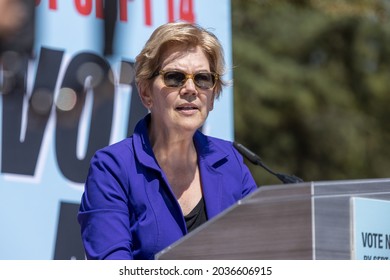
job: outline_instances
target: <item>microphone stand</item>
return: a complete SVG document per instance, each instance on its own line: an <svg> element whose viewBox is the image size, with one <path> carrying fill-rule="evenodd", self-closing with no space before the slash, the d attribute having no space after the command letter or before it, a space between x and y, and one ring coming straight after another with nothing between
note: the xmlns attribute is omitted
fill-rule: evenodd
<svg viewBox="0 0 390 280"><path fill-rule="evenodd" d="M294 175L289 175L275 172L271 169L265 164L263 162L260 157L241 144L237 143L238 142L233 142L233 146L246 158L252 163L256 165L260 166L263 168L271 174L275 176L282 182L285 184L298 183L302 182L304 181L300 178Z"/></svg>

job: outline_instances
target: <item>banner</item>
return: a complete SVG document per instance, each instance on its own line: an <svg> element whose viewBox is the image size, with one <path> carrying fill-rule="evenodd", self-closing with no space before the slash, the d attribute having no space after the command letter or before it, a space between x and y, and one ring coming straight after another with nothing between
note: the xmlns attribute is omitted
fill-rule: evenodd
<svg viewBox="0 0 390 280"><path fill-rule="evenodd" d="M230 0L211 1L205 0L118 0L112 54L106 56L103 48L105 16L103 9L103 0L35 0L35 32L34 55L32 59L21 59L3 62L0 80L3 84L0 96L0 167L0 259L18 260L83 259L84 255L80 238L80 230L76 218L90 159L97 149L121 140L131 134L136 123L147 112L140 102L134 82L134 60L155 28L164 23L178 20L195 22L215 33L223 45L228 69L231 69L231 43ZM203 128L206 134L229 140L233 139L233 124L232 87L225 89ZM8 75L10 68L18 66L22 70L11 79ZM230 70L225 77L229 80L233 77Z"/></svg>
<svg viewBox="0 0 390 280"><path fill-rule="evenodd" d="M359 197L351 198L352 231L351 232L351 253L352 259L361 260L390 260L390 221L387 215L390 211L390 201L381 199Z"/></svg>

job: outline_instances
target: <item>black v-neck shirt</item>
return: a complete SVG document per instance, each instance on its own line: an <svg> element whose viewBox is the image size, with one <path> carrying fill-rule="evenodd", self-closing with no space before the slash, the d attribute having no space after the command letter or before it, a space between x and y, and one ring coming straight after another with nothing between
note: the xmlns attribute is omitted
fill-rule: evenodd
<svg viewBox="0 0 390 280"><path fill-rule="evenodd" d="M202 224L207 221L207 218L205 206L203 196L198 203L190 213L184 217L186 223L187 231L190 232Z"/></svg>

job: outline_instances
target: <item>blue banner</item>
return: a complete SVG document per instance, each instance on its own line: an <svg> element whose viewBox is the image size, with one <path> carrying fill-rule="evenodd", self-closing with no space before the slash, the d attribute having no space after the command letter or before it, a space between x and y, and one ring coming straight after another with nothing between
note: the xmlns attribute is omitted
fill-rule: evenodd
<svg viewBox="0 0 390 280"><path fill-rule="evenodd" d="M215 33L223 45L228 68L231 69L231 41L230 0L119 0L112 56L103 54L104 25L103 0L35 0L35 30L34 57L28 60L21 60L22 74L14 78L15 86L8 92L0 92L0 153L1 157L0 192L0 259L78 259L83 258L76 215L90 158L97 149L118 141L130 135L135 124L146 112L139 100L134 83L133 63L135 58L154 29L164 23L178 20L195 22ZM231 87L225 89L203 128L205 133L228 140L233 139L233 97ZM7 72L3 69L0 79L5 82ZM226 78L230 80L233 74L229 71Z"/></svg>

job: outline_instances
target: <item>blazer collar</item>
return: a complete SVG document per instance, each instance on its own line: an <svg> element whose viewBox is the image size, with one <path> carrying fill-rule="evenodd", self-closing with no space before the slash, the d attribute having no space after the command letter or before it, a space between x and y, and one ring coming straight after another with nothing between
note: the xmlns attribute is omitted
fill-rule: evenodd
<svg viewBox="0 0 390 280"><path fill-rule="evenodd" d="M134 130L133 138L134 152L139 162L148 167L159 171L161 170L154 155L149 139L148 132L148 126L150 122L151 116L152 115L148 114L138 122Z"/></svg>
<svg viewBox="0 0 390 280"><path fill-rule="evenodd" d="M198 155L199 165L203 190L203 192L208 218L210 219L222 211L222 178L223 174L218 171L220 166L227 162L228 154L219 147L212 138L205 135L201 131L196 131L193 139ZM156 160L149 140L148 131L148 125L150 122L150 114L149 114L139 121L135 128L133 138L135 155L142 164L148 167L163 173Z"/></svg>
<svg viewBox="0 0 390 280"><path fill-rule="evenodd" d="M151 168L160 170L152 149L148 134L148 126L150 122L151 116L149 113L144 118L139 121L135 128L133 137L135 154L141 163ZM210 139L212 138L205 136L201 131L196 131L194 138L194 144L198 154L199 159L203 160L211 169L210 170L216 169L220 165L225 161L228 155L213 142Z"/></svg>

